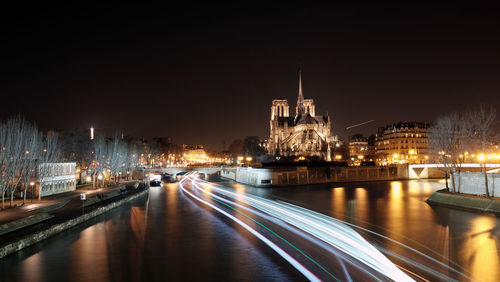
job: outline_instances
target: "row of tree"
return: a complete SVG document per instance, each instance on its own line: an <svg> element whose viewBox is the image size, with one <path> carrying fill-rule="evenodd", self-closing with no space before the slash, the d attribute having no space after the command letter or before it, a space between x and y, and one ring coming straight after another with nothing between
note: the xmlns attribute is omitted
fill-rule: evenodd
<svg viewBox="0 0 500 282"><path fill-rule="evenodd" d="M89 166L86 166L87 170L92 176L94 187L97 185L104 186L106 179L110 182L112 180L117 181L125 174L130 175L130 170L135 167L140 163L140 159L142 146L140 144L133 142L129 142L118 136L111 138L106 138L102 135L96 135L95 139L90 141L91 145L90 158L91 162Z"/></svg>
<svg viewBox="0 0 500 282"><path fill-rule="evenodd" d="M490 107L481 106L474 109L460 113L454 113L440 117L436 121L430 129L429 144L445 168L445 178L447 182L447 171L460 172L462 163L466 160L466 156L465 152L477 152L477 154L486 154L488 147L495 138L492 126L496 116L496 112L494 108ZM482 169L485 179L485 193L488 198L490 194L488 187L487 171L484 160L482 163ZM455 177L455 173L450 173L453 192L456 192ZM446 184L448 188L448 181Z"/></svg>
<svg viewBox="0 0 500 282"><path fill-rule="evenodd" d="M242 155L245 156L251 156L254 160L266 154L266 150L261 146L261 139L257 136L248 136L243 140L237 139L232 142L229 147L228 150L231 155L235 157Z"/></svg>
<svg viewBox="0 0 500 282"><path fill-rule="evenodd" d="M39 164L50 162L76 162L80 173L80 180L83 173L90 177L94 186L104 186L106 182L117 181L123 177L130 177L132 168L140 164L142 155L146 161L151 158L157 158L161 153L158 141L147 143L140 139L125 138L116 134L113 138L108 138L97 133L92 141L87 130L81 129L70 130L57 133L50 131L46 133L39 130L35 124L31 123L20 116L16 116L0 123L0 190L2 194L2 209L5 209L5 199L10 197L10 205L13 206L14 196L21 194L26 203L26 197L29 191L30 186L37 175Z"/></svg>
<svg viewBox="0 0 500 282"><path fill-rule="evenodd" d="M6 196L10 196L10 205L13 206L14 193L19 186L22 187L22 193L24 202L26 201L26 197L31 179L35 175L38 164L42 162L51 162L60 160L61 154L58 136L55 134L45 134L39 131L37 127L20 116L18 116L1 123L0 124L0 187L2 195L2 210L4 207Z"/></svg>

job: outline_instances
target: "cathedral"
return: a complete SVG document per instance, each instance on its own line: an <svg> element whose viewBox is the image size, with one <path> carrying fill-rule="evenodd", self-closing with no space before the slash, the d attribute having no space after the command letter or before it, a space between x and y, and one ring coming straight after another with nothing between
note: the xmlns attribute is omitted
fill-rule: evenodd
<svg viewBox="0 0 500 282"><path fill-rule="evenodd" d="M331 119L328 114L324 116L316 116L314 99L305 99L302 90L302 84L301 71L299 71L299 83L298 96L295 116L290 116L288 100L284 99L276 99L272 101L270 127L270 137L268 141L268 149L270 154L287 157L296 157L301 159L310 158L317 158L331 162L331 147L337 139L336 136L332 136L331 127Z"/></svg>

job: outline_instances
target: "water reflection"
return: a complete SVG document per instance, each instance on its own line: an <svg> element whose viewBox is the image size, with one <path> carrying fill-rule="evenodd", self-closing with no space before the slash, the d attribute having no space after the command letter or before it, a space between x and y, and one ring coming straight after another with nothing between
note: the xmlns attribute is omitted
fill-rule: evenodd
<svg viewBox="0 0 500 282"><path fill-rule="evenodd" d="M132 204L118 208L96 219L0 261L0 280L11 281L52 281L56 280L77 281L116 281L211 280L249 280L260 281L301 279L298 275L252 236L208 208L201 207L179 193L177 184L165 184L163 188L150 191L149 199L138 200ZM478 281L500 281L499 258L500 218L457 210L430 206L424 201L431 193L444 187L442 181L389 181L385 182L345 183L340 186L331 184L263 189L238 185L234 185L236 193L249 193L289 202L353 223L396 240L455 268L460 268ZM430 265L427 261L399 245L369 234L361 234L389 251L410 257L419 263ZM439 271L448 271L444 266Z"/></svg>
<svg viewBox="0 0 500 282"><path fill-rule="evenodd" d="M446 267L437 265L422 258L422 255L428 255L445 264L461 270L467 275L480 281L500 281L500 260L499 255L500 225L500 218L457 210L430 206L425 201L433 192L444 188L444 181L438 180L412 180L402 181L347 183L342 186L320 185L297 187L269 189L269 197L287 201L369 229L398 241L419 251L423 254L419 256L398 244L378 238L372 238L376 244L389 251L409 257L424 265L431 265L435 269L456 278L456 273L450 272ZM253 193L255 188L247 188L247 192ZM374 237L369 234L362 234L367 237Z"/></svg>
<svg viewBox="0 0 500 282"><path fill-rule="evenodd" d="M30 271L25 272L25 281L34 281L38 280L40 276L44 276L43 271L44 270L43 265L43 256L40 254L35 254L24 261L20 267L20 268L29 269Z"/></svg>
<svg viewBox="0 0 500 282"><path fill-rule="evenodd" d="M345 219L343 215L346 213L346 197L345 188L343 187L336 187L332 189L333 191L332 196L333 198L331 210L332 210L336 213L334 214L339 214L340 219L344 220Z"/></svg>
<svg viewBox="0 0 500 282"><path fill-rule="evenodd" d="M367 221L369 216L370 203L368 200L368 194L366 189L361 187L358 187L354 189L354 199L355 199L351 204L353 208L352 212L355 212L355 217L364 220L362 221Z"/></svg>
<svg viewBox="0 0 500 282"><path fill-rule="evenodd" d="M474 275L474 277L480 281L499 281L495 279L500 276L499 271L500 262L499 259L500 253L499 239L500 227L496 218L483 216L472 219L470 223L472 229L464 235L464 245L466 246L461 253L465 261L469 262L471 271Z"/></svg>
<svg viewBox="0 0 500 282"><path fill-rule="evenodd" d="M181 281L221 281L283 281L301 279L300 275L271 251L246 233L236 232L231 223L209 209L202 208L180 193L176 184L168 184L160 188L150 191L149 198L138 199L132 203L115 209L104 215L22 251L16 255L0 260L0 281Z"/></svg>

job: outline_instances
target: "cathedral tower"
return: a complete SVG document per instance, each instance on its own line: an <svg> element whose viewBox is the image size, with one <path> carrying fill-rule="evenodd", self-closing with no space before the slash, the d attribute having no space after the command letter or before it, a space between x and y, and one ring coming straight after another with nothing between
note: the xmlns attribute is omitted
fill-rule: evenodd
<svg viewBox="0 0 500 282"><path fill-rule="evenodd" d="M302 88L301 70L299 70L299 87L297 104L296 109L296 115L302 115L307 112L306 111L304 104L304 98Z"/></svg>

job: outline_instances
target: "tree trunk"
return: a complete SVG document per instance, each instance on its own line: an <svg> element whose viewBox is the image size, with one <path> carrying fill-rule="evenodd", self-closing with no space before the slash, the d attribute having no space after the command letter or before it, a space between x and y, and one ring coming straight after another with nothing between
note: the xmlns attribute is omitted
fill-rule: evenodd
<svg viewBox="0 0 500 282"><path fill-rule="evenodd" d="M485 180L485 185L486 197L490 197L489 192L488 182L487 173L486 166L484 162L483 165Z"/></svg>
<svg viewBox="0 0 500 282"><path fill-rule="evenodd" d="M455 172L452 171L450 174L451 175L451 179L452 183L453 193L456 193L455 178Z"/></svg>
<svg viewBox="0 0 500 282"><path fill-rule="evenodd" d="M6 190L3 190L2 193L2 209L6 208L5 207L4 205L5 195Z"/></svg>
<svg viewBox="0 0 500 282"><path fill-rule="evenodd" d="M28 188L28 182L25 182L25 187L23 195L23 205L26 204L26 196Z"/></svg>
<svg viewBox="0 0 500 282"><path fill-rule="evenodd" d="M14 194L11 189L10 194L10 207L13 207L13 198Z"/></svg>
<svg viewBox="0 0 500 282"><path fill-rule="evenodd" d="M446 164L445 165L445 177L446 189L449 190L448 183L448 176Z"/></svg>

